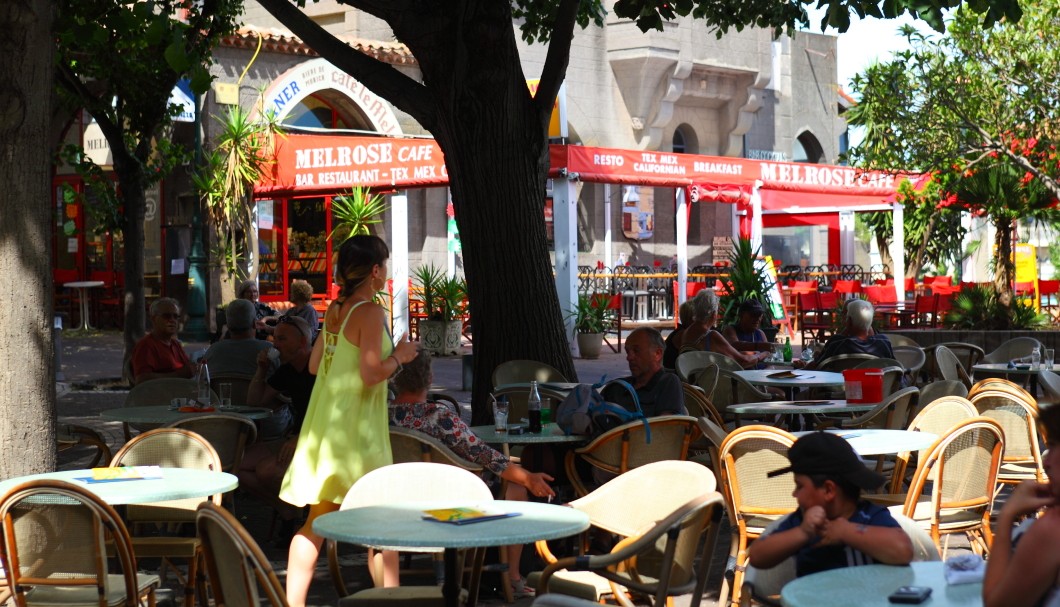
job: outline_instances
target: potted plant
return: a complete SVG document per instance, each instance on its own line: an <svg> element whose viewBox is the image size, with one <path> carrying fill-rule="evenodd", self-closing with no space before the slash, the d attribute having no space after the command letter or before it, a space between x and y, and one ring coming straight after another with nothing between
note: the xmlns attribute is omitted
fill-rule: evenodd
<svg viewBox="0 0 1060 607"><path fill-rule="evenodd" d="M773 318L768 294L775 284L767 274L764 261L759 261L761 250L753 247L749 238L733 239L733 247L729 257L728 280L728 294L721 298L719 309L719 323L730 324L737 322L739 304L746 300L755 299L762 303L765 310L761 328L766 335L768 340L773 341L778 330L772 323Z"/></svg>
<svg viewBox="0 0 1060 607"><path fill-rule="evenodd" d="M424 348L435 355L460 354L462 330L462 318L466 308L466 284L463 278L446 277L442 270L432 265L421 265L413 274L414 285L420 290L423 318L419 323L420 340Z"/></svg>
<svg viewBox="0 0 1060 607"><path fill-rule="evenodd" d="M572 314L580 356L586 359L595 359L599 357L602 347L604 333L608 322L609 311L607 305L608 301L606 295L598 295L590 296L580 295Z"/></svg>

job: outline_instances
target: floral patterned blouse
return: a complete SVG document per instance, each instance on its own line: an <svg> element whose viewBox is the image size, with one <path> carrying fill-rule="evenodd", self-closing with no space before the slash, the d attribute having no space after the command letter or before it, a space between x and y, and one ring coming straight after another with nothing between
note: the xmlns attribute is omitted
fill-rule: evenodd
<svg viewBox="0 0 1060 607"><path fill-rule="evenodd" d="M443 404L429 403L390 403L389 408L390 424L424 433L440 441L462 458L478 464L500 476L509 465L509 458L489 446L476 436L464 422L449 408Z"/></svg>

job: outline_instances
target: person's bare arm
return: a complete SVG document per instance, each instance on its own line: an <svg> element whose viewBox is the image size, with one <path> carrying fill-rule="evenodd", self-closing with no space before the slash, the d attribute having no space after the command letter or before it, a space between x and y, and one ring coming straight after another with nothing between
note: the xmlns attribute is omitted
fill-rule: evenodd
<svg viewBox="0 0 1060 607"><path fill-rule="evenodd" d="M905 531L899 527L886 527L853 523L844 517L825 522L821 529L821 545L843 544L870 556L878 562L894 565L906 565L913 559L913 549L911 541Z"/></svg>
<svg viewBox="0 0 1060 607"><path fill-rule="evenodd" d="M386 314L382 307L369 301L361 306L365 309L352 315L346 326L345 337L360 348L360 375L365 384L373 385L386 380L399 370L401 365L410 362L417 354L417 345L408 341L407 335L403 335L394 348L391 354L384 358L382 352L383 327L386 320Z"/></svg>
<svg viewBox="0 0 1060 607"><path fill-rule="evenodd" d="M721 332L722 334L732 347L741 352L772 352L772 344L765 340L765 334L759 329L754 330L756 335L761 335L762 341L756 342L746 342L739 339L734 328L730 325L726 325Z"/></svg>
<svg viewBox="0 0 1060 607"><path fill-rule="evenodd" d="M510 463L500 476L507 481L526 487L531 494L538 497L550 496L554 496L555 493L548 483L554 480L550 475L543 473L534 473L527 470L518 464Z"/></svg>
<svg viewBox="0 0 1060 607"><path fill-rule="evenodd" d="M1020 484L1009 497L999 515L983 585L983 598L985 607L1034 605L1055 582L1060 568L1060 556L1054 548L1060 540L1060 513L1050 509L1021 537L1018 549L1013 554L1012 543L1012 530L1017 520L1055 502L1046 484L1029 481Z"/></svg>
<svg viewBox="0 0 1060 607"><path fill-rule="evenodd" d="M765 352L761 352L753 354L746 354L734 348L722 334L715 332L709 337L711 350L717 353L725 355L737 361L742 367L747 368L752 367L765 360L769 354Z"/></svg>
<svg viewBox="0 0 1060 607"><path fill-rule="evenodd" d="M759 538L752 543L748 552L749 564L760 569L766 569L774 567L795 554L814 540L819 535L817 531L826 520L824 510L818 506L809 509L804 513L802 523L797 527L783 531L775 532Z"/></svg>
<svg viewBox="0 0 1060 607"><path fill-rule="evenodd" d="M268 358L269 347L259 352L256 361L256 371L248 387L246 399L247 404L251 406L274 406L276 397L280 393L267 383L267 377L268 370L271 365Z"/></svg>

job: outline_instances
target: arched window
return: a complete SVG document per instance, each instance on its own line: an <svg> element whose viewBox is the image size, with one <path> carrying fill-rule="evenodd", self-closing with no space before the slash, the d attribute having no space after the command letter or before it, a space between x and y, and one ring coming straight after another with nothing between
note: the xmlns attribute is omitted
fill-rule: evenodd
<svg viewBox="0 0 1060 607"><path fill-rule="evenodd" d="M822 162L824 153L822 147L815 136L808 131L804 131L793 143L792 150L792 158L793 162L813 163L818 163Z"/></svg>
<svg viewBox="0 0 1060 607"><path fill-rule="evenodd" d="M326 129L375 130L359 109L346 96L330 91L322 91L306 98L295 106L291 110L282 120L283 124L295 127Z"/></svg>
<svg viewBox="0 0 1060 607"><path fill-rule="evenodd" d="M681 124L675 130L672 138L671 147L671 151L675 153L685 153L694 154L698 153L698 141L694 131L688 124Z"/></svg>

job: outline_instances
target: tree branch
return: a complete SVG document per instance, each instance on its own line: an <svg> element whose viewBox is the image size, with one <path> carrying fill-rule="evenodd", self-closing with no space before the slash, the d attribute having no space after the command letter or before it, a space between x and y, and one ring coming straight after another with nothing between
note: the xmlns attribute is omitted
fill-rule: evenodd
<svg viewBox="0 0 1060 607"><path fill-rule="evenodd" d="M560 87L564 79L569 60L571 44L578 11L579 0L561 0L550 37L549 46L534 101L536 109L543 125L547 125Z"/></svg>
<svg viewBox="0 0 1060 607"><path fill-rule="evenodd" d="M257 0L265 9L323 57L340 69L354 76L371 90L414 118L426 129L430 131L436 121L434 113L435 105L424 87L393 67L356 50L332 35L314 22L288 0Z"/></svg>

